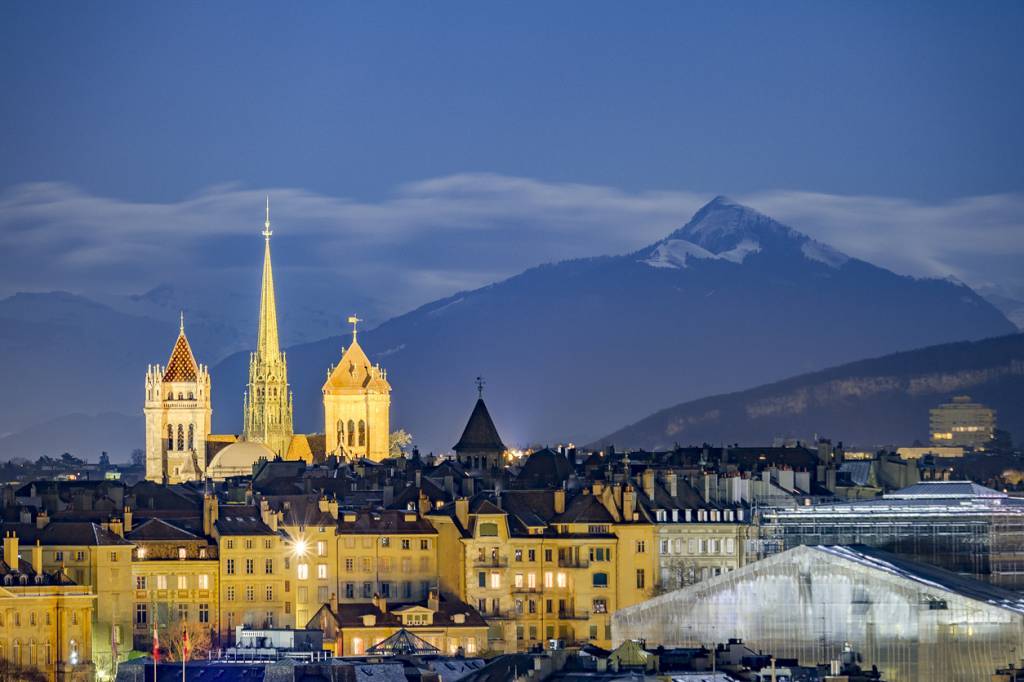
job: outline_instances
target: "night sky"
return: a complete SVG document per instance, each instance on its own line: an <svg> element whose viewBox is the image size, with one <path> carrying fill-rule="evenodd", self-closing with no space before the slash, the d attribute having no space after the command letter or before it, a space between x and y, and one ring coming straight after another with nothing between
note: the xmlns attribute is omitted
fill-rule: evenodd
<svg viewBox="0 0 1024 682"><path fill-rule="evenodd" d="M1024 86L1024 4L1007 2L606 3L589 1L552 3L150 3L146 2L2 3L0 13L0 294L67 289L88 295L134 293L181 278L249 292L258 263L263 194L270 192L276 228L275 257L293 295L315 290L370 308L371 322L462 288L480 285L541 262L625 251L659 239L715 194L729 194L847 252L907 274L957 277L981 289L1024 298Z"/></svg>

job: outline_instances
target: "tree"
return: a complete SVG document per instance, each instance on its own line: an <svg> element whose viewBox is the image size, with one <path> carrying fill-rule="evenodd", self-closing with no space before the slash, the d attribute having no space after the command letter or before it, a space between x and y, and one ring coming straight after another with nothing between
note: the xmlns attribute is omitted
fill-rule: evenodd
<svg viewBox="0 0 1024 682"><path fill-rule="evenodd" d="M130 457L131 464L132 466L141 467L145 466L146 458L144 450L137 448L132 450Z"/></svg>
<svg viewBox="0 0 1024 682"><path fill-rule="evenodd" d="M99 460L99 466L106 468L110 466L110 462L108 453L106 451L102 451Z"/></svg>
<svg viewBox="0 0 1024 682"><path fill-rule="evenodd" d="M182 621L168 628L166 645L163 641L164 634L161 635L161 643L167 652L170 659L180 662L182 659L184 643L184 634L187 630L190 653L188 657L190 661L199 658L206 658L211 647L211 631L207 624L198 623L190 621Z"/></svg>
<svg viewBox="0 0 1024 682"><path fill-rule="evenodd" d="M389 437L389 454L394 457L404 456L406 450L413 440L412 435L408 433L403 429L400 429L391 433Z"/></svg>

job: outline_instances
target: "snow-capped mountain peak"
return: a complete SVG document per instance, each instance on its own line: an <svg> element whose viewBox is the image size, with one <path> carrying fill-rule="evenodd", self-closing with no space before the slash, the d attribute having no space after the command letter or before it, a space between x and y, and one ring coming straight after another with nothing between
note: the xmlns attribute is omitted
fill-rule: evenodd
<svg viewBox="0 0 1024 682"><path fill-rule="evenodd" d="M750 255L762 253L769 255L784 254L801 255L804 259L839 269L849 261L849 257L830 246L816 241L754 209L743 205L720 194L699 210L687 224L674 232L665 239L640 252L640 261L653 267L665 267L683 268L695 260L723 260L739 264L743 263Z"/></svg>

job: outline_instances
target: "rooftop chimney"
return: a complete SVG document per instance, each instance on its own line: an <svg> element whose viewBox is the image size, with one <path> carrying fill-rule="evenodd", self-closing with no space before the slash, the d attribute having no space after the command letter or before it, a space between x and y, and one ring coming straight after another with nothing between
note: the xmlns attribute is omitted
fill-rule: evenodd
<svg viewBox="0 0 1024 682"><path fill-rule="evenodd" d="M464 530L469 528L469 502L468 498L463 497L455 500L455 515Z"/></svg>
<svg viewBox="0 0 1024 682"><path fill-rule="evenodd" d="M218 518L219 508L218 500L215 494L208 493L204 496L203 507L203 531L205 535L212 536L215 525Z"/></svg>
<svg viewBox="0 0 1024 682"><path fill-rule="evenodd" d="M649 467L643 471L641 478L642 487L644 494L653 501L655 493L655 471Z"/></svg>
<svg viewBox="0 0 1024 682"><path fill-rule="evenodd" d="M42 548L39 540L37 539L36 544L31 547L31 560L33 572L38 576L43 574L43 569Z"/></svg>
<svg viewBox="0 0 1024 682"><path fill-rule="evenodd" d="M132 509L128 506L124 506L123 511L123 520L124 532L127 533L131 532L133 525L133 514Z"/></svg>
<svg viewBox="0 0 1024 682"><path fill-rule="evenodd" d="M47 526L49 522L49 517L48 513L45 509L39 511L36 517L36 528L41 530Z"/></svg>
<svg viewBox="0 0 1024 682"><path fill-rule="evenodd" d="M10 531L4 535L4 561L11 570L18 570L19 564L18 554L19 544L18 538L14 531Z"/></svg>
<svg viewBox="0 0 1024 682"><path fill-rule="evenodd" d="M558 489L554 491L553 497L554 511L557 514L561 514L565 512L566 498L566 491L563 489Z"/></svg>

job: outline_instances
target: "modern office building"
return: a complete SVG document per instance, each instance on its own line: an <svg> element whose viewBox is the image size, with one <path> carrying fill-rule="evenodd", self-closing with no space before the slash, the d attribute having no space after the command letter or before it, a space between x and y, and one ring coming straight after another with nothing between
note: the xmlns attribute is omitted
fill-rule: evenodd
<svg viewBox="0 0 1024 682"><path fill-rule="evenodd" d="M802 665L839 660L847 650L860 652L865 668L876 664L886 680L963 682L987 679L999 667L1018 658L1024 644L1024 598L992 585L866 547L800 546L731 572L618 611L612 621L613 646L629 639L644 639L647 646L681 647L739 637L751 649L770 651L777 656L797 658Z"/></svg>
<svg viewBox="0 0 1024 682"><path fill-rule="evenodd" d="M888 551L912 560L928 563L1010 589L1024 589L1024 500L966 481L930 481L918 483L876 499L762 511L759 516L760 530L758 554L767 556L802 545L864 545Z"/></svg>
<svg viewBox="0 0 1024 682"><path fill-rule="evenodd" d="M972 402L970 396L956 396L949 402L930 410L930 431L932 444L942 446L958 446L982 449L994 438L996 424L996 414L994 410L981 404Z"/></svg>

